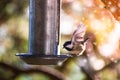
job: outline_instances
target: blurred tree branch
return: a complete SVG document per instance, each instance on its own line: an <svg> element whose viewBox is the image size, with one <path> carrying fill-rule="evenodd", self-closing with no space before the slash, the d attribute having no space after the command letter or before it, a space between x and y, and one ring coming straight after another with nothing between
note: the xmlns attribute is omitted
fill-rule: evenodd
<svg viewBox="0 0 120 80"><path fill-rule="evenodd" d="M49 76L51 79L56 80L65 80L65 76L63 74L56 70L52 68L45 66L39 66L39 68L32 68L24 69L20 69L16 67L10 65L2 62L0 62L0 67L1 67L6 70L9 70L13 72L13 75L9 78L13 80L14 79L20 75L21 74L27 74L38 73L42 73Z"/></svg>

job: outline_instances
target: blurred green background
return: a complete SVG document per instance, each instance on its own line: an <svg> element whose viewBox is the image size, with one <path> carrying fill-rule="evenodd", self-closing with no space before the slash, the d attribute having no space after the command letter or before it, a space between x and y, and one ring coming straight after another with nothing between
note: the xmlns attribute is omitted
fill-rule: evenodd
<svg viewBox="0 0 120 80"><path fill-rule="evenodd" d="M99 70L95 70L96 69L96 65L97 67L99 66L99 63L98 64L91 64L91 62L88 60L95 56L93 55L90 58L86 58L86 56L84 55L76 58L71 58L65 61L63 64L53 66L47 65L29 65L22 61L19 57L15 56L16 53L27 53L28 52L28 31L29 31L29 0L0 0L0 80L58 80L57 78L54 77L55 74L60 73L58 74L60 78L61 77L61 80L63 76L65 78L65 80L120 80L120 62L118 61L120 54L119 51L116 53L117 57L116 56L111 56L116 59L113 62L108 57L102 57L105 63L106 66ZM79 22L82 21L83 23L85 23L88 29L89 30L93 32L98 32L96 35L96 43L97 43L97 46L102 44L101 35L102 37L105 37L103 36L106 33L106 30L97 31L96 29L92 28L89 26L89 23L91 21L91 16L90 15L88 20L88 16L85 16L88 15L90 12L94 12L92 11L95 8L99 12L93 15L98 15L101 9L95 7L102 4L103 7L103 3L101 2L101 0L64 0L62 1L62 12L61 12L61 15L63 19L61 19L61 30L63 30L63 31L61 31L61 47L66 40L69 40L73 31L70 30L73 30L74 28L68 28L70 26L75 26ZM94 1L95 2L95 5L92 8L87 8L91 6L87 4L87 3L85 4L84 1L89 2L89 1ZM105 26L107 26L107 29L109 28L110 30L107 30L109 34L109 31L113 30L113 26L112 27L106 24L107 22L103 23ZM95 59L92 61L92 63L97 63L96 61L98 60L98 62L99 62L98 57L101 59L101 56L98 56L98 53L96 54L98 56L97 58L95 57ZM82 12L82 9L86 8L89 9L88 12L85 14ZM115 15L115 19L117 17L117 20L119 22L119 16L116 15L118 12L114 12L114 14L113 15ZM67 53L67 51L61 49L61 51L62 53ZM118 4L118 10L120 8L120 2L117 3ZM113 0L110 0L110 7L113 2ZM109 6L106 4L108 0L106 0L104 6ZM104 16L97 16L98 19L99 17L104 17ZM109 16L105 16L105 18L109 18ZM93 66L91 67L91 65L95 65L95 66ZM44 71L45 69L47 69L47 71ZM65 29L68 29L68 32ZM102 15L106 15L106 14L102 14ZM82 17L83 15L84 14L84 17ZM111 23L111 25L114 25ZM67 26L67 28L64 27ZM104 31L101 33L101 31ZM106 39L106 38L103 38L103 39ZM114 42L111 42L111 43L114 43ZM93 4L91 3L91 5ZM108 22L108 24L110 23ZM120 25L118 25L120 27ZM103 41L103 43L105 42ZM109 7L108 10L109 10ZM83 20L86 19L86 20ZM95 69L92 68L95 68ZM55 74L52 73L55 73ZM48 75L51 74L51 75ZM111 57L110 58L111 59Z"/></svg>

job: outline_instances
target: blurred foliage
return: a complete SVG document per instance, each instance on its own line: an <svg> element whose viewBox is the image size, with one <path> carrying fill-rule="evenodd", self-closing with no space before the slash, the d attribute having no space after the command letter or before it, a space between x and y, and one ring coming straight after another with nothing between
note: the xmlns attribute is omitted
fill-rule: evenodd
<svg viewBox="0 0 120 80"><path fill-rule="evenodd" d="M35 74L27 75L29 74L24 74L22 75L21 75L14 80L50 80L52 79L48 78L49 77L42 74Z"/></svg>
<svg viewBox="0 0 120 80"><path fill-rule="evenodd" d="M20 58L14 55L17 53L23 53L21 52L27 53L28 49L28 28L29 24L28 15L28 9L29 0L0 0L0 61L21 69L26 69L30 67L36 68L36 66L30 65L25 64ZM62 16L64 24L61 28L62 32L62 36L61 45L60 43L61 47L66 40L70 40L71 36L72 33L75 28L72 27L77 25L76 23L80 22L81 21L85 23L88 29L89 29L96 32L98 42L105 40L102 42L106 43L106 39L109 37L104 36L104 34L113 30L113 25L115 24L112 24L113 20L110 21L110 25L109 22L109 14L102 14L100 16L101 9L95 7L89 8L85 7L85 5L83 5L81 1L86 1L84 0L63 0L62 5ZM57 70L63 74L66 78L66 80L90 80L91 75L94 79L95 80L120 80L120 62L112 64L114 66L108 66L97 72L96 70L94 73L94 70L90 68L89 70L89 66L93 66L93 64L89 65L91 63L85 63L87 62L86 57L85 59L84 56L80 57L69 59L66 61L61 65L51 66L47 66ZM47 76L47 74L38 73L24 74L25 73L22 74L17 76L14 80L54 80L49 76ZM92 23L92 19L90 18L94 16L87 16L91 13L92 14L94 14L93 10L95 10L99 11L95 13L95 18L100 19L98 18L104 19L104 18L101 18L105 15L105 20L101 21L103 25L104 23L106 27L104 29L100 27L99 29L103 31L97 31L97 28L93 27L95 28L90 28L90 23L94 24L96 24L94 22ZM10 70L6 69L6 67L1 67L0 65L0 80L12 80L14 79L10 79L14 74L15 73ZM94 55L92 55L92 57L93 61L88 60L88 62L94 63L98 65L97 62L99 62L102 60L97 58L94 58ZM119 16L118 11L117 9L113 14L117 20L119 20ZM109 7L107 4L108 0L101 0L104 1L107 6L104 8L108 8L113 5L111 4ZM84 12L84 13L80 10L88 8L88 12ZM101 4L100 0L96 0L96 5ZM108 65L108 63L109 59L104 58L104 59ZM62 53L68 53L68 51L61 49L63 50ZM99 55L99 58L104 57ZM87 68L87 71L84 70L84 68ZM109 0L112 2L114 2L114 0ZM118 0L115 0L115 4L116 2ZM102 2L102 7L104 6ZM73 24L75 21L75 25L73 25ZM116 3L118 4L119 3L120 5L120 2ZM117 62L116 60L113 62ZM91 0L87 0L90 1L92 1ZM96 53L97 55L99 54L97 53ZM78 64L81 63L83 64ZM38 68L40 67L39 65Z"/></svg>
<svg viewBox="0 0 120 80"><path fill-rule="evenodd" d="M0 23L1 23L9 19L9 18L17 16L23 14L24 12L25 7L28 5L28 0L19 0L21 1L17 0L0 0Z"/></svg>

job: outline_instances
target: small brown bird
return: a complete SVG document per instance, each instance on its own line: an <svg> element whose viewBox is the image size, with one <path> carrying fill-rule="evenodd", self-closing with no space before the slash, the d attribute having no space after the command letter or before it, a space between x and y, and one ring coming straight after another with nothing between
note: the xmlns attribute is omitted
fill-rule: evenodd
<svg viewBox="0 0 120 80"><path fill-rule="evenodd" d="M64 48L69 51L70 51L70 55L77 56L78 56L82 55L86 48L86 45L88 38L84 38L86 30L86 27L81 23L80 23L77 28L74 32L72 37L71 40L72 41L67 41L63 44L63 48Z"/></svg>

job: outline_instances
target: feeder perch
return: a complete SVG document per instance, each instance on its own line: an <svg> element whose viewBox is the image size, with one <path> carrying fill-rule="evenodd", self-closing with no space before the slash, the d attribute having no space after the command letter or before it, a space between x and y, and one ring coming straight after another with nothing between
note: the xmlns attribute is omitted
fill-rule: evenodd
<svg viewBox="0 0 120 80"><path fill-rule="evenodd" d="M68 55L61 55L58 53L59 37L59 33L60 17L60 0L30 0L30 16L29 23L30 21L29 32L29 48L28 53L24 53L16 54L18 56L27 63L29 64L42 65L54 65L61 61L63 61L69 57Z"/></svg>

